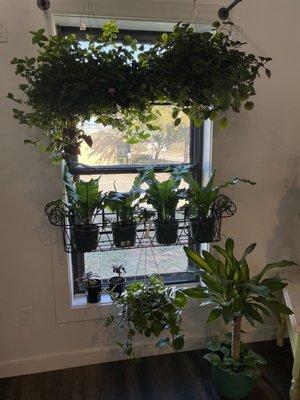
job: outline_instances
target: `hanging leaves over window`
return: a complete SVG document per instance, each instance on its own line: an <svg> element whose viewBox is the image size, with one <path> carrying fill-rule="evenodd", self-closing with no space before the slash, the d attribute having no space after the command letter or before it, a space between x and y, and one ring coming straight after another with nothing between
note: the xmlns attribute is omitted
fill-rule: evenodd
<svg viewBox="0 0 300 400"><path fill-rule="evenodd" d="M194 31L188 24L178 23L172 32L160 35L150 49L143 46L137 46L137 41L126 34L123 44L117 43L118 29L114 20L104 25L100 36L87 35L87 46L82 46L75 35L46 37L43 29L33 32L32 43L38 47L37 57L14 58L10 63L15 66L15 73L25 80L18 86L22 95L18 98L10 92L7 97L16 102L18 107L25 105L24 109L13 108L14 117L27 126L40 128L42 132L41 141L26 139L26 143L33 144L42 151L49 152L53 163L80 154L80 147L83 140L92 148L92 139L78 128L79 124L95 116L98 123L111 126L125 132L124 137L132 143L142 140L147 140L143 127L157 129L158 115L153 110L153 103L169 103L173 105L174 126L179 126L182 119L177 117L181 111L188 115L197 127L201 126L206 118L217 119L220 113L219 126L224 129L228 124L227 116L221 115L229 109L239 113L241 106L250 111L255 105L249 98L255 95L254 84L261 69L265 69L266 76L271 77L271 71L265 66L272 59L248 54L241 50L243 43L232 40L227 25L232 23L214 23L212 31L199 33Z"/></svg>

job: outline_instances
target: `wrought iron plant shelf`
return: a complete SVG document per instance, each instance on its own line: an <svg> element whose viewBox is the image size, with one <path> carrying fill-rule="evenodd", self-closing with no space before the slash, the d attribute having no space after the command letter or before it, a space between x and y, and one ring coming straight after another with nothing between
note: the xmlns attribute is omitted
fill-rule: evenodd
<svg viewBox="0 0 300 400"><path fill-rule="evenodd" d="M99 252L119 250L139 248L158 247L167 246L157 242L155 232L155 226L154 222L157 218L155 213L151 211L151 217L147 218L143 217L143 208L139 214L135 216L136 225L136 233L135 244L131 246L122 246L118 247L114 245L112 230L112 223L117 220L116 214L103 209L93 215L93 224L98 227L99 232L97 241L97 245L93 252ZM69 212L55 204L49 204L44 208L49 221L53 225L61 228L64 248L65 252L70 253L79 250L74 239L74 232L76 228L76 216L73 212ZM208 242L216 242L221 240L221 231L222 219L233 216L237 210L236 206L231 199L223 195L218 196L210 210L209 216L206 220L213 224L213 232ZM178 232L176 242L171 245L173 246L191 245L200 243L193 239L191 229L188 208L179 208L176 213L176 218L178 222Z"/></svg>

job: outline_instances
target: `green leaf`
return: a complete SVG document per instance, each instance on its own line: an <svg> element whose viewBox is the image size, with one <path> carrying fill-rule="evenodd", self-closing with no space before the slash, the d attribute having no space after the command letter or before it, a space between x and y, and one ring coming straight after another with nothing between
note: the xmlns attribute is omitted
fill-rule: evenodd
<svg viewBox="0 0 300 400"><path fill-rule="evenodd" d="M271 78L271 70L269 69L265 69L265 73L268 78Z"/></svg>
<svg viewBox="0 0 300 400"><path fill-rule="evenodd" d="M219 318L222 314L222 309L220 308L215 308L211 310L208 318L207 321L208 324L213 322Z"/></svg>
<svg viewBox="0 0 300 400"><path fill-rule="evenodd" d="M221 24L220 23L219 21L215 21L212 23L212 27L215 28L219 28Z"/></svg>
<svg viewBox="0 0 300 400"><path fill-rule="evenodd" d="M179 291L176 291L175 299L174 301L177 307L182 308L186 305L187 301L187 297L186 296L183 292L178 290Z"/></svg>
<svg viewBox="0 0 300 400"><path fill-rule="evenodd" d="M219 128L222 129L226 129L228 127L229 123L228 119L226 118L228 117L224 117L220 119L219 122Z"/></svg>
<svg viewBox="0 0 300 400"><path fill-rule="evenodd" d="M178 351L182 349L184 345L184 339L183 335L178 335L180 336L177 336L174 340L172 344L175 351Z"/></svg>
<svg viewBox="0 0 300 400"><path fill-rule="evenodd" d="M207 297L207 295L204 290L203 288L197 287L193 287L195 288L190 288L184 289L182 290L184 294L188 297L198 299L202 299Z"/></svg>
<svg viewBox="0 0 300 400"><path fill-rule="evenodd" d="M106 327L110 326L113 321L114 323L114 317L113 315L109 315L106 319L105 323L105 327Z"/></svg>
<svg viewBox="0 0 300 400"><path fill-rule="evenodd" d="M283 268L288 266L297 265L294 262L286 260L284 260L274 263L267 264L262 270L259 274L255 275L252 279L253 280L259 281L269 270L276 268Z"/></svg>

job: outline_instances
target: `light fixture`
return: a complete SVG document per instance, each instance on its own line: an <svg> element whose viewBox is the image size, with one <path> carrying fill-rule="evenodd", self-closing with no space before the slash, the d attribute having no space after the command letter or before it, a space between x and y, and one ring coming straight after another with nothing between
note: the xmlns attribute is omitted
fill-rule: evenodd
<svg viewBox="0 0 300 400"><path fill-rule="evenodd" d="M218 13L218 15L221 20L225 20L229 18L229 14L232 9L240 2L243 0L235 0L231 5L226 8L226 7L221 8Z"/></svg>

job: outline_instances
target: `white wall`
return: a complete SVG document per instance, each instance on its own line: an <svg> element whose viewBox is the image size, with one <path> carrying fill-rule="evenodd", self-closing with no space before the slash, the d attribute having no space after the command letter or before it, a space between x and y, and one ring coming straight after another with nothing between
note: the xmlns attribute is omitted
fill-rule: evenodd
<svg viewBox="0 0 300 400"><path fill-rule="evenodd" d="M4 98L8 91L15 91L18 81L9 62L15 56L29 56L33 52L28 31L44 26L50 28L49 17L37 9L35 0L0 0L0 16L8 19L8 43L0 43L0 128L1 154L1 249L0 370L0 376L5 376L117 359L120 354L115 350L114 341L118 333L104 328L102 320L64 323L57 323L53 278L52 251L57 252L56 248L51 249L49 237L50 228L43 213L44 204L60 194L59 170L50 165L47 157L24 145L23 140L28 130L14 121L11 115L12 103ZM234 119L228 132L215 135L214 159L222 179L232 175L249 176L258 181L257 188L234 189L234 197L240 209L236 217L226 223L226 230L243 245L256 240L260 242L260 248L252 259L254 268L269 259L285 256L297 259L296 248L296 239L299 235L298 203L299 179L296 171L299 151L299 142L296 138L299 91L297 76L300 58L297 49L298 32L297 20L300 10L300 4L297 0L284 2L277 0L253 1L242 2L235 15L238 24L252 41L255 52L259 46L263 55L270 55L274 57L272 81L260 80L257 90L256 109L253 113L243 113ZM169 1L161 2L154 0L145 1L101 0L94 8L98 15L155 20L181 20L194 19L191 2ZM204 326L205 310L191 309L185 313L185 320L188 348L202 347L205 338L210 334L208 328ZM82 8L83 0L51 0L51 13L79 14ZM33 305L34 324L30 326L20 326L19 308L23 305ZM215 1L199 7L199 19L211 21L218 8ZM67 269L67 264L64 258L59 268ZM269 330L260 335L264 337L272 334ZM254 332L250 339L260 338ZM148 345L145 353L153 351Z"/></svg>

